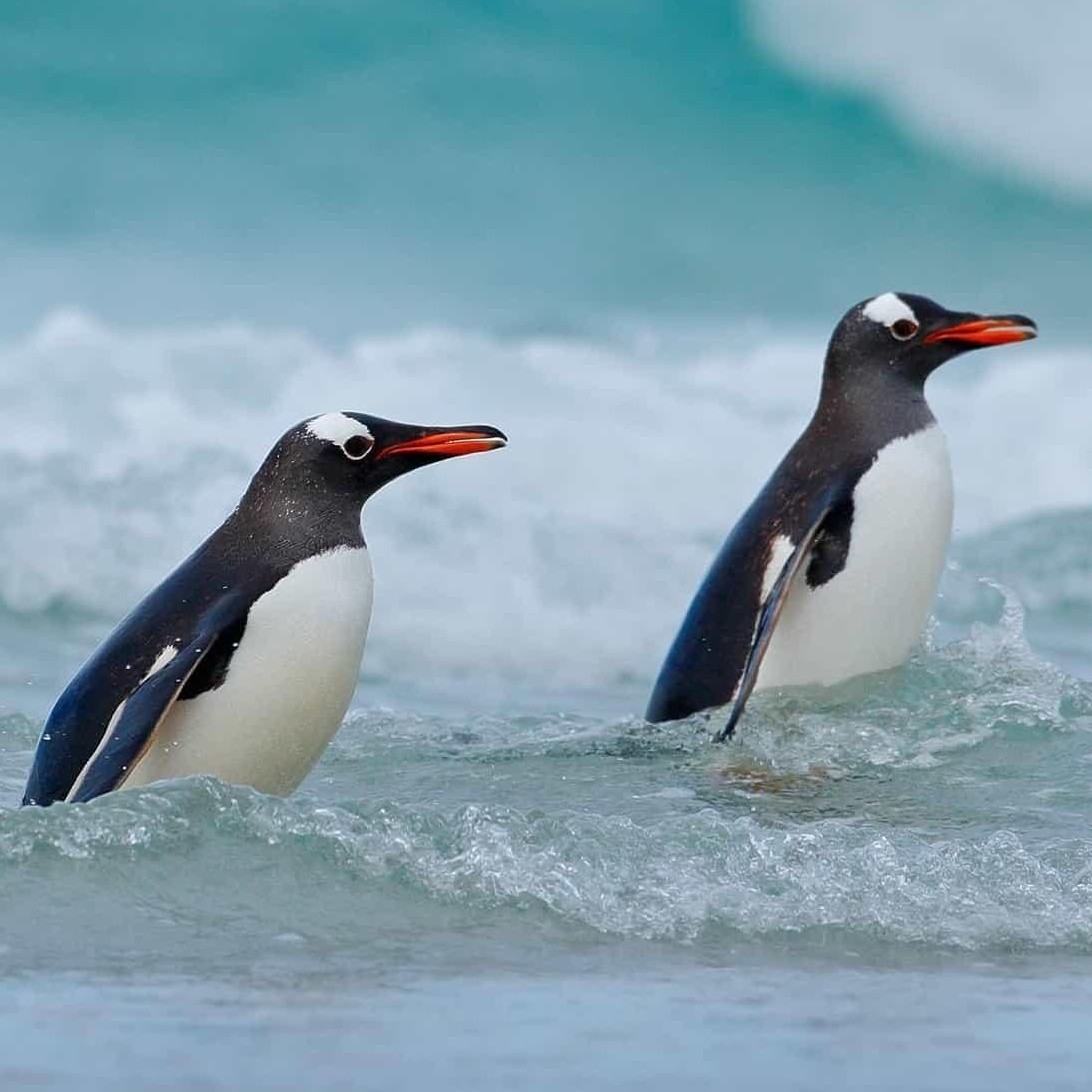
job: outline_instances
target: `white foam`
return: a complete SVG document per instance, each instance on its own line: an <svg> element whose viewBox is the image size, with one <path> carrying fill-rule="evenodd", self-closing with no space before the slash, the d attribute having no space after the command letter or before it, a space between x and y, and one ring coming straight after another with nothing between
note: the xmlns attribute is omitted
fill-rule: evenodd
<svg viewBox="0 0 1092 1092"><path fill-rule="evenodd" d="M887 292L875 297L866 304L862 311L864 316L874 322L890 327L900 320L908 320L917 324L916 315L906 302L895 293Z"/></svg>

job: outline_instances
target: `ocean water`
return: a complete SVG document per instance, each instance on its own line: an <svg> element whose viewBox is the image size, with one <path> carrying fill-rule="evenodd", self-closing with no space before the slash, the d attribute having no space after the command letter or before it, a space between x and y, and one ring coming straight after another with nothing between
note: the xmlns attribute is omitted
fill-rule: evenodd
<svg viewBox="0 0 1092 1092"><path fill-rule="evenodd" d="M182 1088L714 1088L739 1079L779 1088L1004 1089L1087 1087L1092 999L1092 352L1083 329L1092 222L1092 144L1075 119L1092 91L1078 44L1082 8L1040 4L1035 38L1014 37L1019 7L852 1L703 5L615 4L243 4L0 7L0 243L0 1000L0 1086ZM16 807L41 723L63 684L126 609L225 516L273 440L299 418L337 408L430 423L494 422L511 436L507 450L431 468L391 485L364 512L377 579L374 621L354 707L323 761L289 800L197 778L42 811ZM956 477L956 538L928 635L906 668L831 688L758 695L731 746L711 746L712 717L653 727L639 717L662 655L714 549L811 412L828 329L852 302L886 288L923 291L957 307L1027 311L1042 322L1038 343L959 358L931 380L929 398L949 437Z"/></svg>

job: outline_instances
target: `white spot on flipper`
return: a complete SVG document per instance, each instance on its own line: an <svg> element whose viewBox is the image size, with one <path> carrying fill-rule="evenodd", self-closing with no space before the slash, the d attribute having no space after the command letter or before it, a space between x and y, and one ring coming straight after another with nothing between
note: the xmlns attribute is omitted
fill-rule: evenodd
<svg viewBox="0 0 1092 1092"><path fill-rule="evenodd" d="M167 644L159 653L148 670L141 679L141 684L164 667L174 659L179 649L173 644Z"/></svg>
<svg viewBox="0 0 1092 1092"><path fill-rule="evenodd" d="M901 297L894 293L888 292L876 297L866 304L862 311L863 316L873 321L888 327L901 320L908 320L917 324L918 320L914 312Z"/></svg>
<svg viewBox="0 0 1092 1092"><path fill-rule="evenodd" d="M305 428L306 432L318 439L341 445L354 436L364 436L370 439L375 439L368 429L360 422L340 412L334 412L315 417L308 421Z"/></svg>
<svg viewBox="0 0 1092 1092"><path fill-rule="evenodd" d="M758 608L755 613L752 631L752 641L757 631L763 608L778 579L793 553L796 544L784 533L779 533L770 544L759 599ZM730 700L735 699L743 680L742 672L737 679Z"/></svg>
<svg viewBox="0 0 1092 1092"><path fill-rule="evenodd" d="M765 602L784 567L791 556L795 547L791 539L783 534L779 534L774 540L770 549L766 570L764 574L761 595L761 602Z"/></svg>

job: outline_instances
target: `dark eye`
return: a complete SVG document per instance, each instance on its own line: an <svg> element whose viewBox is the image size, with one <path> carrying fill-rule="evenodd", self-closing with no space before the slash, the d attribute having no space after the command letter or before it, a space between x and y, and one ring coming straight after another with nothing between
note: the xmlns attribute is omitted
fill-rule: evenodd
<svg viewBox="0 0 1092 1092"><path fill-rule="evenodd" d="M900 319L893 323L890 328L892 334L897 340L904 341L911 339L917 332L919 328L917 323L909 319Z"/></svg>
<svg viewBox="0 0 1092 1092"><path fill-rule="evenodd" d="M358 460L367 455L373 447L374 441L370 436L358 435L360 434L349 437L342 446L345 453L350 459Z"/></svg>

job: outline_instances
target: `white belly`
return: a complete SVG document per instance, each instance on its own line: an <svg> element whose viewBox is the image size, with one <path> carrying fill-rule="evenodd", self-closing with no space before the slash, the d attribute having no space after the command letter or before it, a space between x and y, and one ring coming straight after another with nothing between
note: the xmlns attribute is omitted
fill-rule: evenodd
<svg viewBox="0 0 1092 1092"><path fill-rule="evenodd" d="M758 677L756 689L808 684L828 685L861 674L888 669L904 662L921 636L931 610L950 541L953 500L950 462L945 437L938 425L886 445L857 485L849 551L843 571L814 591L807 586L803 568L796 576ZM782 565L786 552L777 549L771 565Z"/></svg>
<svg viewBox="0 0 1092 1092"><path fill-rule="evenodd" d="M224 684L191 700L176 703L155 733L150 747L123 785L126 789L163 779L196 774L212 774L227 782L250 785L266 793L287 794L297 787L318 760L344 718L357 683L372 606L372 570L366 548L342 548L302 561L252 606L242 640L231 661Z"/></svg>

